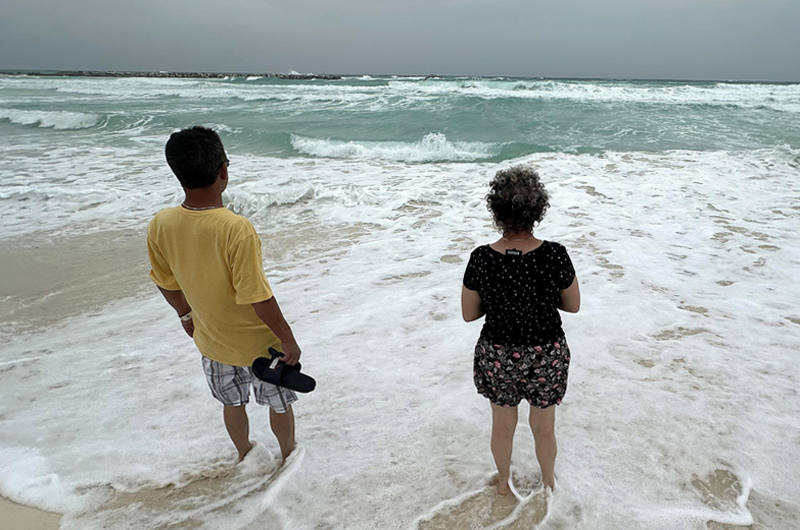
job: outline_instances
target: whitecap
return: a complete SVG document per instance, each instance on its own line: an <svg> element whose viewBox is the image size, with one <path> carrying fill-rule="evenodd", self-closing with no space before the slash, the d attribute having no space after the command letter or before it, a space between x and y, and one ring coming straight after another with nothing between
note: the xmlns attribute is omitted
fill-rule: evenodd
<svg viewBox="0 0 800 530"><path fill-rule="evenodd" d="M86 129L97 125L101 121L101 116L97 114L62 111L50 111L24 110L4 108L0 110L0 120L4 119L16 124L25 125L37 125L42 128L65 129Z"/></svg>
<svg viewBox="0 0 800 530"><path fill-rule="evenodd" d="M343 141L303 137L298 135L291 135L291 144L299 152L310 156L332 158L375 159L414 163L444 161L472 161L490 158L499 154L503 145L480 142L451 142L443 133L429 133L417 142L375 141Z"/></svg>

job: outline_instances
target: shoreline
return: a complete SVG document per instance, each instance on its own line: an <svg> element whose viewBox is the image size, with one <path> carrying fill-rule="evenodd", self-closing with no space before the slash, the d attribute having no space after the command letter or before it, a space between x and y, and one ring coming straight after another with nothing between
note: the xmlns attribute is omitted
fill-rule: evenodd
<svg viewBox="0 0 800 530"><path fill-rule="evenodd" d="M41 232L3 240L3 249L0 253L0 298L4 299L0 312L0 337L17 335L43 329L67 317L79 315L92 309L102 307L111 301L134 295L147 288L149 267L144 229L111 230L87 234L65 235L55 231Z"/></svg>
<svg viewBox="0 0 800 530"><path fill-rule="evenodd" d="M5 497L0 496L0 518L8 528L15 530L58 530L60 527L61 514L50 512L20 504L10 500Z"/></svg>

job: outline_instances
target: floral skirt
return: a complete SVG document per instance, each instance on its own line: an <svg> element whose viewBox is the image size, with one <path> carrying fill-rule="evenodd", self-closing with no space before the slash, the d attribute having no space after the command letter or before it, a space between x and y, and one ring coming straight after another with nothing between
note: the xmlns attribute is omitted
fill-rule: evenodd
<svg viewBox="0 0 800 530"><path fill-rule="evenodd" d="M523 398L533 406L543 408L559 404L566 393L570 352L564 336L554 342L540 345L515 347L494 344L483 338L479 339L475 349L474 364L474 380L478 393L486 397L494 404L500 406L517 406Z"/></svg>

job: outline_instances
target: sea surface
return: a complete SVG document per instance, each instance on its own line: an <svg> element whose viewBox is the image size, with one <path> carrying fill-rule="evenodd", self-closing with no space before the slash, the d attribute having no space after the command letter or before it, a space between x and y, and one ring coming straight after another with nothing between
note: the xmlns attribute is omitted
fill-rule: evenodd
<svg viewBox="0 0 800 530"><path fill-rule="evenodd" d="M335 81L292 81L263 78L189 79L0 77L0 494L18 502L63 513L62 529L176 528L399 529L476 528L620 529L797 528L800 515L800 237L800 85L717 82L355 76ZM318 379L318 389L295 405L299 449L280 472L266 410L250 406L251 437L261 443L242 465L231 468L236 455L203 377L199 354L147 277L145 226L157 210L181 203L182 192L164 161L163 149L170 132L196 123L218 130L231 160L227 207L251 220L262 237L266 273L304 351L303 369ZM534 165L551 195L551 208L535 234L565 244L576 267L584 303L580 313L563 317L573 359L567 395L557 414L557 488L553 496L542 491L523 405L513 461L515 497L500 501L491 493L490 408L472 385L472 352L481 324L462 322L459 304L462 274L472 248L498 238L484 204L488 182L497 170L517 164Z"/></svg>

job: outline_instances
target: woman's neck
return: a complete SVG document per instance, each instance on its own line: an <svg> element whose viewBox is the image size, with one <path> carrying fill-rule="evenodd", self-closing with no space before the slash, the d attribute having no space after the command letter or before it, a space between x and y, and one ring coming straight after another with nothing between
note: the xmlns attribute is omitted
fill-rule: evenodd
<svg viewBox="0 0 800 530"><path fill-rule="evenodd" d="M525 253L537 249L543 242L538 239L529 231L506 231L499 240L489 246L500 253L505 253L510 250L516 250Z"/></svg>
<svg viewBox="0 0 800 530"><path fill-rule="evenodd" d="M533 235L532 231L507 231L503 233L502 239L509 241L530 241L536 239Z"/></svg>

